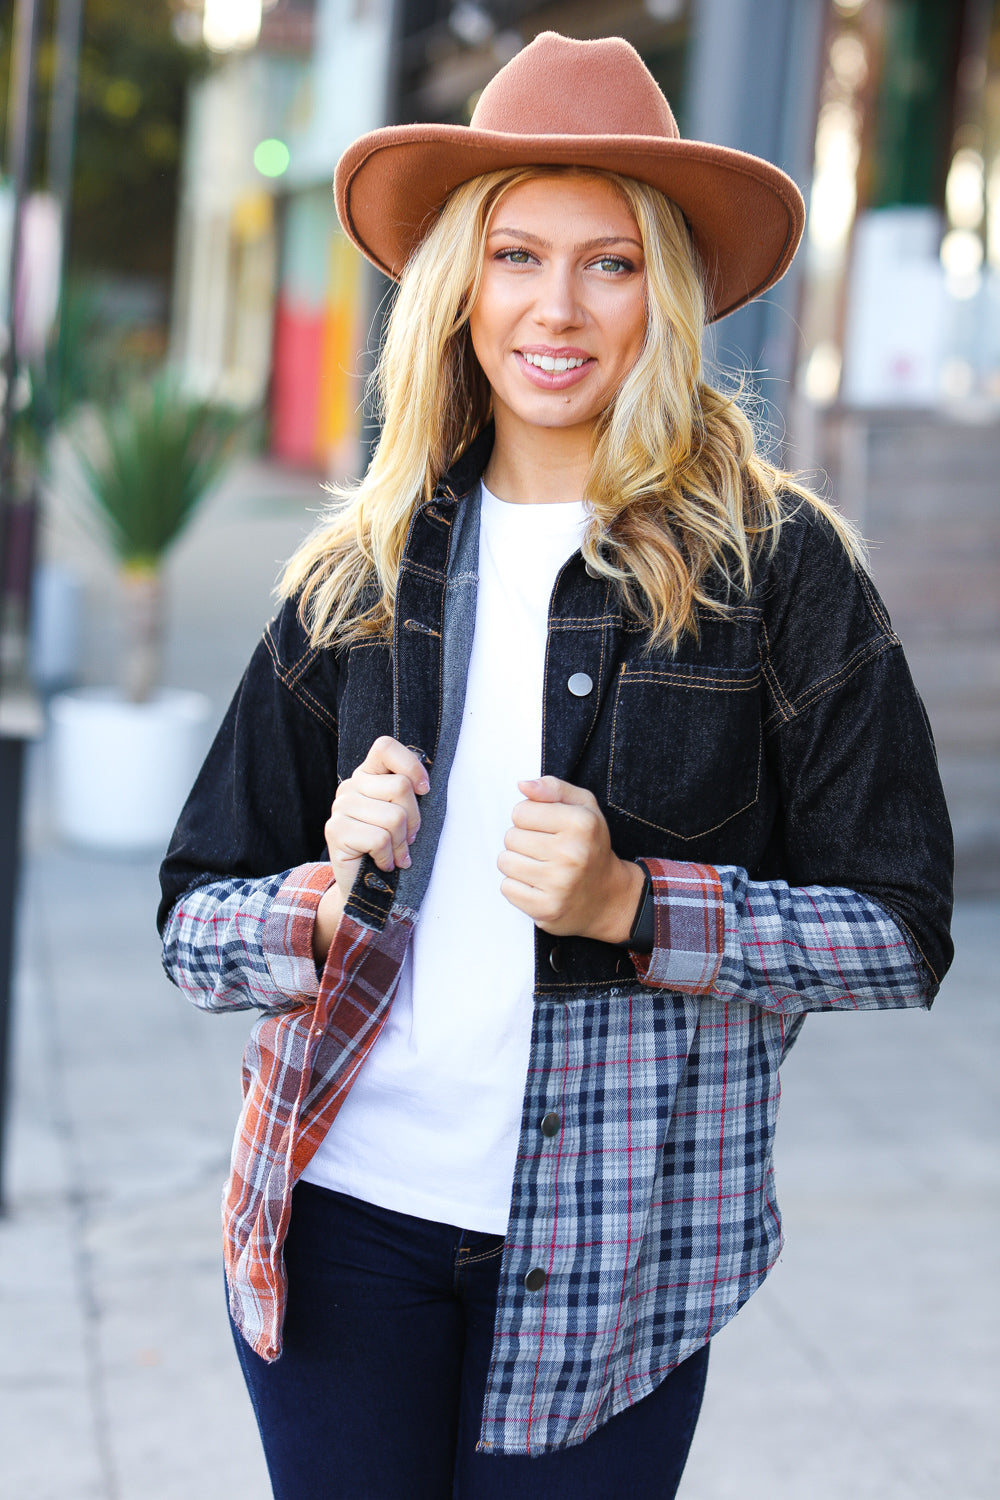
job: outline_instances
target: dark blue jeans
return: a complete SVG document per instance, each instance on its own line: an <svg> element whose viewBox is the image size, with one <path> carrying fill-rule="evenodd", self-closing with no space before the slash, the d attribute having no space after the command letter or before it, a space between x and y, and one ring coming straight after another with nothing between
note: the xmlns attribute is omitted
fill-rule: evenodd
<svg viewBox="0 0 1000 1500"><path fill-rule="evenodd" d="M296 1186L286 1252L289 1292L282 1358L271 1365L261 1360L236 1333L236 1347L258 1421L276 1500L521 1500L669 1500L676 1492L700 1408L707 1369L708 1346L688 1358L648 1396L595 1431L582 1445L535 1458L476 1453L494 1323L503 1238L410 1217L304 1183Z"/></svg>

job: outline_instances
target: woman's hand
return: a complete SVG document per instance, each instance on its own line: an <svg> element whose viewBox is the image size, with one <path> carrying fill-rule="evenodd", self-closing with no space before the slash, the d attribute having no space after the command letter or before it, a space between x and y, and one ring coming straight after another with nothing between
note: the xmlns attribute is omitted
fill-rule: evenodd
<svg viewBox="0 0 1000 1500"><path fill-rule="evenodd" d="M620 860L612 851L607 823L592 793L550 776L517 783L527 799L512 810L513 825L505 836L505 849L496 863L505 878L500 886L504 896L545 931L559 936L584 936L616 944L628 939L644 883L644 871L636 864Z"/></svg>
<svg viewBox="0 0 1000 1500"><path fill-rule="evenodd" d="M319 901L313 933L313 954L318 965L324 962L361 862L367 853L384 872L411 865L409 850L420 826L420 816L416 799L430 788L426 771L416 754L390 737L384 735L375 741L363 763L338 787L324 831L335 882Z"/></svg>

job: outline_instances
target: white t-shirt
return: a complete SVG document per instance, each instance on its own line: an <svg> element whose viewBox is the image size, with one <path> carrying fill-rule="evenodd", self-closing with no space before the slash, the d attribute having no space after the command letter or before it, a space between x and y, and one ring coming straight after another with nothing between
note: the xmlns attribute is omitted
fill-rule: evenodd
<svg viewBox="0 0 1000 1500"><path fill-rule="evenodd" d="M483 486L477 612L462 723L448 786L447 810L429 884L390 1013L330 1131L303 1175L308 1180L398 1212L479 1231L501 1234L506 1230L531 1036L534 970L533 922L502 897L497 863L515 804L523 799L516 782L540 774L544 666L549 602L558 570L582 542L587 516L583 503L520 505L501 501Z"/></svg>

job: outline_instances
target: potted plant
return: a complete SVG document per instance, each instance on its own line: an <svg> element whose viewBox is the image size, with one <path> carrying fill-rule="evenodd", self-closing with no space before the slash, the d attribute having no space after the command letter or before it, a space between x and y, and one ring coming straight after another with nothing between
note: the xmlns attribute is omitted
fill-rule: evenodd
<svg viewBox="0 0 1000 1500"><path fill-rule="evenodd" d="M201 694L163 689L160 683L164 604L162 569L165 556L197 510L227 462L241 417L230 410L185 396L163 376L136 390L124 402L97 410L88 441L76 443L87 500L118 563L123 595L123 669L120 689L86 689L56 696L51 711L56 820L61 832L74 842L111 850L136 850L164 846L200 757L209 705Z"/></svg>

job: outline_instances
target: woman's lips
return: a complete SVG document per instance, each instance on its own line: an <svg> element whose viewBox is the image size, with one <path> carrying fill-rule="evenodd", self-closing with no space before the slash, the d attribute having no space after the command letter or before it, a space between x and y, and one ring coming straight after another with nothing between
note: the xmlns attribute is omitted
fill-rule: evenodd
<svg viewBox="0 0 1000 1500"><path fill-rule="evenodd" d="M526 351L514 350L520 372L536 387L545 390L560 391L575 385L585 378L594 362L592 358L581 351L572 350L548 351L530 350ZM568 367L561 369L545 369L529 361L528 354L537 359L551 360L562 364L568 362Z"/></svg>

